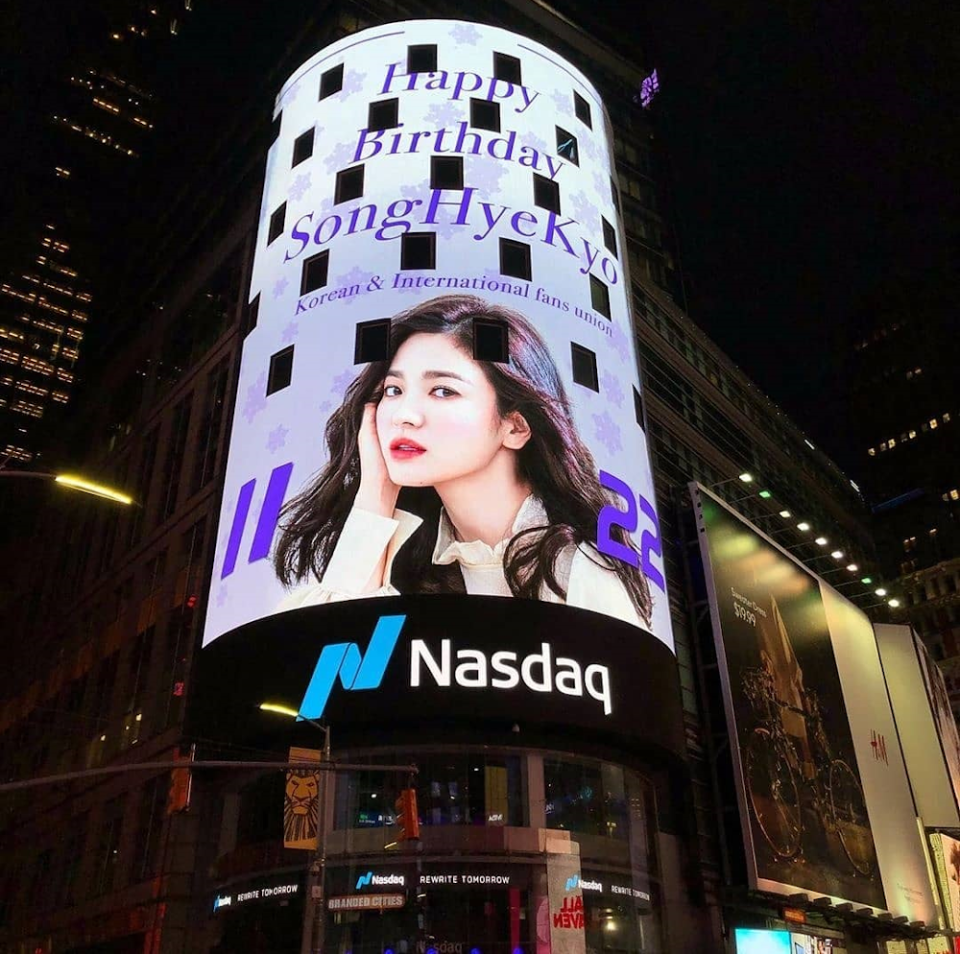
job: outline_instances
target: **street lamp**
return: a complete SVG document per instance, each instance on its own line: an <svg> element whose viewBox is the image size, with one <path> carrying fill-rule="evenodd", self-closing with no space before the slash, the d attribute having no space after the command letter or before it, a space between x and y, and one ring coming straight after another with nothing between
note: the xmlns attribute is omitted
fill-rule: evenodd
<svg viewBox="0 0 960 954"><path fill-rule="evenodd" d="M0 478L10 478L52 480L56 483L69 489L106 499L125 506L133 505L134 501L130 496L110 487L74 474L59 474L43 471L34 471L12 470L5 467L0 462Z"/></svg>

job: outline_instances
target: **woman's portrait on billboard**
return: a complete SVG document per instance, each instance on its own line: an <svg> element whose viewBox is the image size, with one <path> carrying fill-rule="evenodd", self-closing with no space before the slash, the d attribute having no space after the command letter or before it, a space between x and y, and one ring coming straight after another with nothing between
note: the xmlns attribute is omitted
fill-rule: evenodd
<svg viewBox="0 0 960 954"><path fill-rule="evenodd" d="M474 296L453 294L426 301L391 318L388 360L368 363L346 390L343 404L330 416L325 433L329 462L283 509L274 560L277 574L289 591L278 610L355 598L417 593L463 593L545 600L590 609L648 628L653 604L647 580L639 569L601 555L595 546L599 509L617 501L601 487L593 457L576 430L563 381L543 339L524 315ZM507 361L479 361L474 356L475 321L494 321L505 328L508 346ZM632 547L629 537L619 528L613 537Z"/></svg>

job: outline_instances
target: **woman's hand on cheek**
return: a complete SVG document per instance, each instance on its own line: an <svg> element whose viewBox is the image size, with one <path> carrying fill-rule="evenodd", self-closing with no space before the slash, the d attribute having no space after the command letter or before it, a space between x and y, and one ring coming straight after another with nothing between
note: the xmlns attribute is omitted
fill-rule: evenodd
<svg viewBox="0 0 960 954"><path fill-rule="evenodd" d="M364 408L363 416L358 438L358 447L360 462L360 483L354 505L366 511L389 517L393 515L400 487L391 481L381 449L378 436L376 420L377 403L367 403Z"/></svg>

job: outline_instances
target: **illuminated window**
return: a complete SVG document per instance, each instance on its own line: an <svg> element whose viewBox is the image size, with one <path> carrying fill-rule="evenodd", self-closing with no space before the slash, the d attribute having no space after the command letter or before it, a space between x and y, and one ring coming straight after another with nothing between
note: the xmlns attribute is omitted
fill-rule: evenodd
<svg viewBox="0 0 960 954"><path fill-rule="evenodd" d="M389 357L390 319L378 319L371 321L358 323L356 327L354 360L355 364L379 361L387 361Z"/></svg>
<svg viewBox="0 0 960 954"><path fill-rule="evenodd" d="M333 68L324 72L321 76L319 96L320 101L338 92L342 89L343 82L344 66L341 64Z"/></svg>
<svg viewBox="0 0 960 954"><path fill-rule="evenodd" d="M436 268L436 234L432 232L409 232L401 236L401 257L400 270L431 269Z"/></svg>
<svg viewBox="0 0 960 954"><path fill-rule="evenodd" d="M876 454L876 449L872 447L868 449L868 455L871 456L875 456Z"/></svg>
<svg viewBox="0 0 960 954"><path fill-rule="evenodd" d="M957 489L952 489L949 494L951 500L957 501L956 500L960 499L960 491Z"/></svg>
<svg viewBox="0 0 960 954"><path fill-rule="evenodd" d="M890 438L887 443L888 448L893 449L896 445L896 439L894 438Z"/></svg>
<svg viewBox="0 0 960 954"><path fill-rule="evenodd" d="M532 277L531 254L529 245L511 239L499 238L500 271L502 275L523 279L529 281Z"/></svg>
<svg viewBox="0 0 960 954"><path fill-rule="evenodd" d="M437 47L434 43L424 45L412 45L407 47L407 74L437 72Z"/></svg>
<svg viewBox="0 0 960 954"><path fill-rule="evenodd" d="M592 122L590 104L579 94L574 91L573 96L576 117L588 127L592 129Z"/></svg>
<svg viewBox="0 0 960 954"><path fill-rule="evenodd" d="M463 157L443 156L431 156L430 189L462 190L464 186L463 169Z"/></svg>
<svg viewBox="0 0 960 954"><path fill-rule="evenodd" d="M609 291L606 285L601 280L590 274L590 286L591 306L606 318L611 319L611 313Z"/></svg>
<svg viewBox="0 0 960 954"><path fill-rule="evenodd" d="M908 436L911 440L916 438L917 434L916 430L911 429L908 433Z"/></svg>
<svg viewBox="0 0 960 954"><path fill-rule="evenodd" d="M942 421L945 423L949 423L951 420L951 414L949 412L942 414Z"/></svg>
<svg viewBox="0 0 960 954"><path fill-rule="evenodd" d="M294 142L292 167L296 166L312 156L314 147L314 134L315 130L312 128L296 138Z"/></svg>
<svg viewBox="0 0 960 954"><path fill-rule="evenodd" d="M325 250L303 261L302 269L300 296L304 295L310 292L326 286L328 280L329 260L329 250Z"/></svg>
<svg viewBox="0 0 960 954"><path fill-rule="evenodd" d="M508 328L504 322L485 318L475 318L473 330L474 342L474 356L476 360L490 361L500 363L509 363L509 347Z"/></svg>
<svg viewBox="0 0 960 954"><path fill-rule="evenodd" d="M399 123L398 114L398 98L371 103L368 110L368 130L384 130L397 127Z"/></svg>
<svg viewBox="0 0 960 954"><path fill-rule="evenodd" d="M521 72L521 63L518 58L505 54L494 52L493 57L493 74L494 78L517 85L522 85Z"/></svg>
<svg viewBox="0 0 960 954"><path fill-rule="evenodd" d="M283 233L285 222L286 203L284 202L272 213L269 222L267 243L268 245Z"/></svg>
<svg viewBox="0 0 960 954"><path fill-rule="evenodd" d="M936 429L938 426L938 420L935 418L931 419L930 418L929 425L930 429Z"/></svg>
<svg viewBox="0 0 960 954"><path fill-rule="evenodd" d="M470 99L470 123L471 127L497 132L501 131L500 104L486 99Z"/></svg>
<svg viewBox="0 0 960 954"><path fill-rule="evenodd" d="M915 549L916 545L916 536L912 536L903 540L903 548L905 552L909 552Z"/></svg>
<svg viewBox="0 0 960 954"><path fill-rule="evenodd" d="M559 156L579 166L579 160L578 143L576 137L561 127L557 126L555 130L557 152Z"/></svg>
<svg viewBox="0 0 960 954"><path fill-rule="evenodd" d="M617 248L616 233L614 228L611 224L605 217L601 216L604 243L606 248L616 257L618 257Z"/></svg>
<svg viewBox="0 0 960 954"><path fill-rule="evenodd" d="M357 166L338 172L336 176L334 204L341 203L362 197L364 188L364 165Z"/></svg>
<svg viewBox="0 0 960 954"><path fill-rule="evenodd" d="M534 173L533 177L534 193L534 204L553 212L559 215L561 210L559 183Z"/></svg>
<svg viewBox="0 0 960 954"><path fill-rule="evenodd" d="M599 393L599 383L596 354L592 351L571 341L571 352L573 379L575 383L588 388Z"/></svg>
<svg viewBox="0 0 960 954"><path fill-rule="evenodd" d="M266 395L270 395L288 387L292 380L292 373L294 346L291 345L271 356L270 361Z"/></svg>

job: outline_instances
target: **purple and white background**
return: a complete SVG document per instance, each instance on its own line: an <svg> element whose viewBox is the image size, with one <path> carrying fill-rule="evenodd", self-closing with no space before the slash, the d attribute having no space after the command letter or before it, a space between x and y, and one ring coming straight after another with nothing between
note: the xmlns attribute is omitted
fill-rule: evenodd
<svg viewBox="0 0 960 954"><path fill-rule="evenodd" d="M241 625L271 614L284 595L271 561L278 506L305 486L325 463L324 426L362 366L354 364L355 329L358 322L389 317L421 300L461 290L521 311L540 331L563 378L580 435L593 454L598 469L613 474L632 490L639 523L631 538L645 552L654 607L651 633L673 649L646 437L636 418L633 388L640 391L622 227L611 189L612 131L599 95L579 71L539 43L500 29L465 22L431 20L389 24L352 35L317 53L291 76L277 97L274 115L280 117L280 134L269 150L249 300L259 297L258 323L244 342L203 644ZM400 271L400 235L409 230L437 232L436 269ZM430 189L430 157L440 154L464 157L464 191ZM532 281L511 278L500 273L499 238L530 244ZM572 381L571 341L596 353L599 393ZM327 286L300 297L302 261L329 249ZM400 127L379 133L366 131L369 103L397 97ZM271 355L294 345L292 385L266 395ZM334 205L336 173L364 164L363 197ZM471 97L500 103L501 132L469 127ZM438 72L406 75L407 47L436 44ZM534 172L559 184L561 215L534 204ZM494 52L520 59L522 86L493 79ZM403 279L476 279L476 287L395 288ZM609 291L610 319L591 308L590 275L602 281ZM341 91L319 100L321 74L343 64ZM558 126L577 137L579 166L558 154ZM293 167L294 140L313 128L313 156ZM268 244L269 218L285 202L284 232ZM589 105L592 128L575 116L575 91ZM616 254L605 246L601 216L616 230ZM476 156L469 135L460 154L455 151L462 128L482 141ZM376 206L371 229L367 210L351 219L352 211Z"/></svg>

